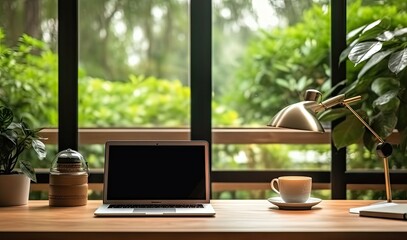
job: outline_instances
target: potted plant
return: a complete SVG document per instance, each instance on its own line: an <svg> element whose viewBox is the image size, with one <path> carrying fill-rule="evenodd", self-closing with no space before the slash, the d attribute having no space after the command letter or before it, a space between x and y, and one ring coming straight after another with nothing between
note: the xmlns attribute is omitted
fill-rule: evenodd
<svg viewBox="0 0 407 240"><path fill-rule="evenodd" d="M14 115L11 109L0 105L0 206L10 206L27 204L29 193L30 179L36 183L36 177L34 169L29 160L19 158L22 153L28 150L33 149L38 157L42 160L46 155L45 146L38 134L39 129L32 129L22 119L18 121L14 121ZM19 171L15 169L19 166Z"/></svg>
<svg viewBox="0 0 407 240"><path fill-rule="evenodd" d="M388 138L396 129L400 135L400 143L397 149L403 156L406 150L407 136L407 42L407 28L392 25L388 19L380 19L349 32L347 38L349 45L343 52L340 59L343 63L347 58L347 79L335 87L342 87L341 93L344 93L347 97L362 96L362 101L354 107L372 128L384 139ZM363 142L366 149L373 149L378 141L372 135L351 112L344 108L335 108L320 114L320 121L330 121L341 118L343 119L332 132L333 142L338 149L355 143Z"/></svg>

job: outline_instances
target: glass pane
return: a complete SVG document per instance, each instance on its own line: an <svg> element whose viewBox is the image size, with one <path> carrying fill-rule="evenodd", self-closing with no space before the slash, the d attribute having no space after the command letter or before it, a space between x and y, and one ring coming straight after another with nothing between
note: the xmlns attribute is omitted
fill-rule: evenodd
<svg viewBox="0 0 407 240"><path fill-rule="evenodd" d="M0 50L5 54L1 54L2 73L0 76L0 99L3 104L12 108L15 112L17 119L23 117L32 125L36 127L57 127L57 78L58 74L57 67L57 21L56 17L57 9L57 0L45 0L41 1L37 0L28 1L18 0L3 0L0 6Z"/></svg>
<svg viewBox="0 0 407 240"><path fill-rule="evenodd" d="M14 113L15 120L23 119L32 129L58 127L58 116L57 112L58 98L58 72L57 39L57 0L2 0L0 6L0 104L10 107ZM39 160L32 148L23 152L18 159L29 161L34 168L49 168L51 161L55 155L56 143L43 140L46 145L47 157L43 160ZM19 168L18 162L15 168Z"/></svg>
<svg viewBox="0 0 407 240"><path fill-rule="evenodd" d="M251 189L249 190L227 190L213 191L212 196L213 199L267 199L271 197L277 197L278 195L273 191L271 190ZM313 197L328 200L330 199L330 190L312 190L311 195Z"/></svg>
<svg viewBox="0 0 407 240"><path fill-rule="evenodd" d="M80 51L79 68L80 72L79 81L79 127L189 127L190 92L188 75L189 71L188 61L189 57L188 48L188 4L186 0L156 1L144 0L137 1L131 0L80 0L79 4L80 12Z"/></svg>
<svg viewBox="0 0 407 240"><path fill-rule="evenodd" d="M279 169L288 170L318 170L316 171L330 170L330 145L318 144L320 145L292 144L215 144L213 147L212 162L212 170L275 170Z"/></svg>
<svg viewBox="0 0 407 240"><path fill-rule="evenodd" d="M274 115L285 106L303 100L304 91L311 88L317 89L323 93L330 89L330 16L329 1L254 0L250 1L237 1L213 0L213 82L214 89L212 122L214 127L229 127L242 128L265 127ZM330 143L317 145L275 144L258 144L229 145L216 144L214 147L213 162L214 169L254 169L258 170L273 169L306 170L314 169L319 170L330 169ZM216 139L221 143L223 139Z"/></svg>
<svg viewBox="0 0 407 240"><path fill-rule="evenodd" d="M363 97L362 102L354 107L381 138L386 139L393 144L394 150L389 159L389 165L391 169L405 169L407 165L406 154L406 131L407 123L405 119L407 108L403 101L407 96L405 91L406 85L404 78L406 71L405 66L399 66L396 73L390 63L395 55L402 50L406 51L405 42L405 36L398 34L396 30L407 27L407 3L403 0L372 0L368 1L348 0L347 13L348 46L353 42L358 43L355 47L365 44L365 48L360 48L358 53L349 47L345 55L347 62L347 75L345 93L351 96L359 95ZM383 160L377 156L375 148L379 140L372 135L365 127L356 133L341 136L343 141L359 140L360 144L354 144L348 147L348 169L383 169ZM371 46L372 51L366 52L368 43L375 43ZM392 136L396 129L400 137ZM382 54L382 58L377 57Z"/></svg>
<svg viewBox="0 0 407 240"><path fill-rule="evenodd" d="M213 68L214 102L219 104L224 112L217 108L213 108L213 126L264 127L275 113L287 105L301 100L306 89L313 88L318 89L322 92L328 91L330 87L329 65L330 45L330 20L329 5L327 1L290 1L272 1L264 0L242 1L226 1L216 0L213 5L213 46L214 50ZM233 112L226 115L229 117L226 122L225 114L226 110Z"/></svg>

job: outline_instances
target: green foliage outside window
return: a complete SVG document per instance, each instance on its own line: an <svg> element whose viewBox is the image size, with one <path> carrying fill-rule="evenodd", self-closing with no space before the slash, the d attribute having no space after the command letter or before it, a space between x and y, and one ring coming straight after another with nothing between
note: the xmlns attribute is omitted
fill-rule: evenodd
<svg viewBox="0 0 407 240"><path fill-rule="evenodd" d="M330 92L330 32L330 11L315 3L310 9L305 12L302 21L285 28L277 28L267 32L261 30L257 40L252 41L245 56L242 67L237 76L236 85L242 94L235 94L230 96L231 104L235 104L241 115L245 115L244 122L261 122L265 123L284 106L301 100L305 89L315 88L326 94ZM389 4L377 6L373 5L364 6L360 0L351 1L347 9L348 18L347 23L348 29L353 29L385 16L391 16L393 26L401 26L406 25L407 14L404 8L404 1L392 1L393 6ZM372 163L371 158L375 158L375 154L366 157L362 150L355 161L349 161L350 165L362 166L364 161L366 167ZM347 69L347 79L355 79L361 67L348 64ZM382 162L373 161L379 166ZM358 149L352 147L351 151Z"/></svg>
<svg viewBox="0 0 407 240"><path fill-rule="evenodd" d="M300 17L289 26L270 30L260 30L258 36L247 46L247 53L241 62L240 70L236 74L236 79L224 93L230 93L215 99L212 104L213 108L213 126L238 126L245 125L264 126L281 107L296 102L301 99L304 89L316 88L324 93L330 90L330 9L324 1L315 3ZM79 124L83 127L142 127L189 126L189 88L182 84L185 80L169 80L154 76L131 75L127 78L104 79L87 73L89 69L81 68L79 76L79 97L80 107ZM17 113L29 119L32 126L56 127L58 122L57 115L57 55L43 43L24 35L16 47L9 47L2 41L4 34L0 29L0 65L2 69L0 76L0 99L5 105L18 109ZM251 145L243 146L230 145L214 147L214 167L221 169L270 169L279 168L290 169L295 168L329 169L329 157L308 165L290 162L287 156L281 156L275 153L296 149L307 151L310 146L265 146ZM348 9L348 28L353 29L358 26L368 23L382 16L393 16L396 22L402 20L404 1L392 1L392 5L372 6L363 6L361 0L350 2ZM363 168L372 163L372 155L364 153L354 157L358 161L351 160L350 164ZM89 147L89 157L95 166L101 167L100 148ZM329 151L329 146L311 146L323 156ZM242 163L238 157L241 152L245 153L247 159ZM351 146L351 151L360 152L358 147ZM348 68L348 76L352 76L353 68ZM37 165L47 167L49 163L42 162ZM171 6L178 11L181 6ZM133 2L128 4L137 4L137 0Z"/></svg>

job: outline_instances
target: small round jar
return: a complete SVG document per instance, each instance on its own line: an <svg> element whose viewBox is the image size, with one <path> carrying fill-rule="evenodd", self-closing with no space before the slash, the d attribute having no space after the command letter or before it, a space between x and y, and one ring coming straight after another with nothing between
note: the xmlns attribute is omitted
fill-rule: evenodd
<svg viewBox="0 0 407 240"><path fill-rule="evenodd" d="M89 171L87 163L80 153L71 149L66 149L66 150L59 152L53 160L50 171L49 190L49 205L52 206L68 207L73 206L82 206L87 204L88 192L88 179Z"/></svg>

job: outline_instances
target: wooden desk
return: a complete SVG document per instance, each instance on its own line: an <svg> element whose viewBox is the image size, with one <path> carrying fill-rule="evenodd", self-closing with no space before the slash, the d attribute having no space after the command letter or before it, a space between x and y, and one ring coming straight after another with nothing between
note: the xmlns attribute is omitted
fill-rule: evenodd
<svg viewBox="0 0 407 240"><path fill-rule="evenodd" d="M332 200L325 200L311 210L303 211L284 211L276 209L267 200L213 200L212 203L217 213L215 217L142 217L110 218L94 217L93 212L102 201L89 201L87 206L67 208L50 208L47 201L30 201L27 206L0 208L0 240L23 239L27 240L34 239L76 239L97 240L110 239L120 240L129 239L171 239L175 240L190 239L214 239L231 240L248 239L252 240L275 239L292 239L301 240L310 239L314 240L321 239L335 240L340 239L371 239L407 239L407 221L359 217L358 215L348 213L348 208L366 205L376 201Z"/></svg>

